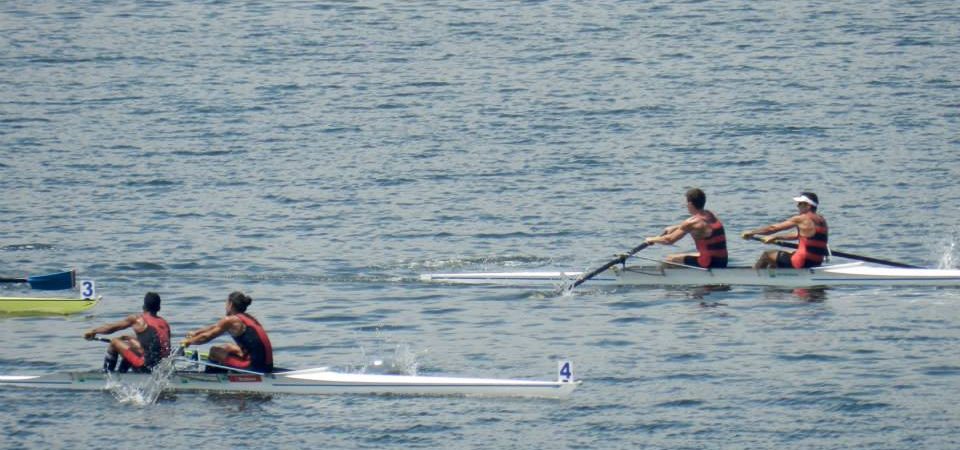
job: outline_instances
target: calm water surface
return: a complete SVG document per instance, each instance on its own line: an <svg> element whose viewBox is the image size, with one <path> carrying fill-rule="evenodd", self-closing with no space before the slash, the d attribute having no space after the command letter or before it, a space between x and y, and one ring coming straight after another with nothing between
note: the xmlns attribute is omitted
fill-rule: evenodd
<svg viewBox="0 0 960 450"><path fill-rule="evenodd" d="M960 290L930 288L841 288L811 297L795 291L740 287L724 291L583 287L561 298L547 290L431 285L418 282L420 272L594 267L685 217L683 190L699 185L731 234L780 220L795 210L790 198L803 189L819 193L836 249L928 266L956 267L960 156L960 7L954 2L586 2L440 2L6 2L0 5L0 268L5 276L39 274L74 267L97 283L105 302L78 317L0 317L0 373L36 373L98 367L104 347L80 339L84 330L137 311L144 291L157 290L176 336L217 319L227 292L240 288L255 297L250 311L266 324L283 366L357 369L377 358L399 361L420 373L551 379L557 358L571 358L584 385L568 401L333 396L254 398L178 394L146 407L123 403L110 394L0 390L0 448L128 448L123 440L215 448L791 448L948 449L960 447ZM763 246L734 240L730 251L736 264L750 264ZM689 239L674 248L647 249L647 258L693 248ZM2 296L29 293L18 286L2 286Z"/></svg>

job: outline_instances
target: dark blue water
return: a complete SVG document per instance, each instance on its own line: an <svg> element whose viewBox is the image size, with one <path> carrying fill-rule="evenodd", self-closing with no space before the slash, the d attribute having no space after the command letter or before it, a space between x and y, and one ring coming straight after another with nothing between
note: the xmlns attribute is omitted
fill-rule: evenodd
<svg viewBox="0 0 960 450"><path fill-rule="evenodd" d="M558 358L571 358L584 384L569 401L364 397L276 397L269 400L182 394L149 406L126 405L109 394L0 390L2 448L128 448L121 438L176 447L475 448L956 448L960 442L960 344L959 290L928 288L842 288L812 298L799 292L742 287L706 293L690 289L601 289L585 284L570 297L529 289L440 286L418 282L420 272L594 267L685 217L683 191L699 185L731 234L784 219L795 210L790 198L803 189L818 192L837 249L927 266L954 266L960 188L960 7L954 2L590 2L334 2L6 2L0 6L0 263L3 275L41 274L72 267L96 281L105 301L87 314L68 317L0 318L0 374L94 368L104 348L79 338L85 330L137 311L144 291L157 290L176 336L218 319L226 293L241 288L255 299L250 311L267 325L280 362L287 366L357 368L378 357L413 360L420 373L550 379ZM759 243L734 240L730 252L736 264L749 264L763 248ZM693 248L689 239L674 248L647 249L648 258ZM27 293L5 285L0 295Z"/></svg>

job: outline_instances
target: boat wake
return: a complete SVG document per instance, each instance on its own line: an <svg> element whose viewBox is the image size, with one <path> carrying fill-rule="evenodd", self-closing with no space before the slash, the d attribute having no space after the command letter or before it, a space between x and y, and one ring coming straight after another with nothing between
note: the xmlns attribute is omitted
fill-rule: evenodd
<svg viewBox="0 0 960 450"><path fill-rule="evenodd" d="M524 255L504 255L500 256L474 257L458 257L447 259L436 259L432 260L400 262L399 266L413 271L457 269L463 269L467 268L479 270L487 270L503 268L514 269L519 267L540 266L552 264L554 259L541 257Z"/></svg>

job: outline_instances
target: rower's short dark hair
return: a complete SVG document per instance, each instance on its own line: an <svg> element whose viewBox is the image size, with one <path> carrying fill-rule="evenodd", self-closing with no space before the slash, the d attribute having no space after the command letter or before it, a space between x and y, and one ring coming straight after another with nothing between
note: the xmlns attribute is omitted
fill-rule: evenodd
<svg viewBox="0 0 960 450"><path fill-rule="evenodd" d="M147 292L144 297L143 304L143 310L148 311L155 314L161 309L161 299L159 295L155 292Z"/></svg>
<svg viewBox="0 0 960 450"><path fill-rule="evenodd" d="M691 188L686 193L686 197L687 201L691 203L698 209L703 209L705 205L706 199L706 195L701 189L697 188Z"/></svg>
<svg viewBox="0 0 960 450"><path fill-rule="evenodd" d="M240 291L235 291L229 294L228 299L238 312L245 312L246 310L252 302L252 298Z"/></svg>

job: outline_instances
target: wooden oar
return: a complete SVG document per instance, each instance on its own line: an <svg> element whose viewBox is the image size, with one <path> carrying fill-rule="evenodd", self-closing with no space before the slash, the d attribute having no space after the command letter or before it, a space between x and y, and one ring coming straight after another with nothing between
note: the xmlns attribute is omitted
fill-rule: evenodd
<svg viewBox="0 0 960 450"><path fill-rule="evenodd" d="M583 283L617 264L625 262L627 258L648 247L651 244L644 242L631 250L627 253L619 256L615 259L610 261L602 266L586 274L580 276L573 284L568 287L564 287L559 290L558 293L571 290Z"/></svg>
<svg viewBox="0 0 960 450"><path fill-rule="evenodd" d="M831 249L829 253L831 255L856 260L895 267L904 268L920 268L920 267L904 263L874 258L866 256L847 253ZM799 246L795 243L779 241L773 241L769 243L775 245L787 248L797 249ZM763 238L756 236L751 236L751 239L758 241L763 242Z"/></svg>
<svg viewBox="0 0 960 450"><path fill-rule="evenodd" d="M28 283L32 289L39 290L58 290L71 289L76 286L76 274L75 270L25 278L0 278L0 283Z"/></svg>

